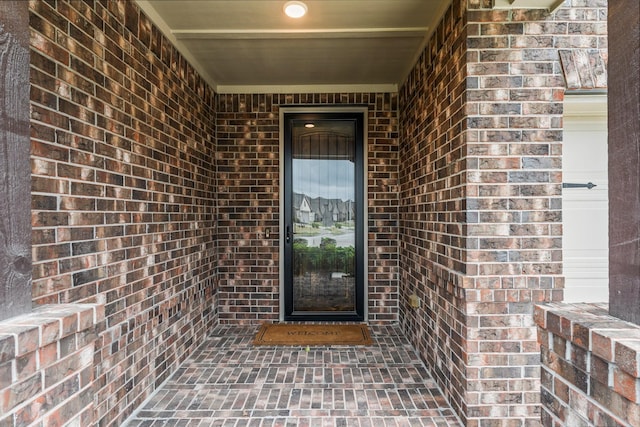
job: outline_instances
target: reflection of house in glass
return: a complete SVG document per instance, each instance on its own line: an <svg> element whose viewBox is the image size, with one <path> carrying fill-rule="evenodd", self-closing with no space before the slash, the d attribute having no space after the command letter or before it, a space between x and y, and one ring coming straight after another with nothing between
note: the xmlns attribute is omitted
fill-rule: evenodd
<svg viewBox="0 0 640 427"><path fill-rule="evenodd" d="M318 222L327 227L332 226L338 222L347 222L352 221L355 217L354 211L355 207L355 203L351 200L343 201L339 199L327 199L320 197L314 198L310 198L304 194L293 193L294 216L297 222L304 224L310 224L314 222Z"/></svg>
<svg viewBox="0 0 640 427"><path fill-rule="evenodd" d="M294 205L296 208L295 217L299 223L308 224L314 222L315 216L311 209L308 199L306 196L296 194L294 197L295 200L296 196L302 196L298 198L303 200L300 201L296 200Z"/></svg>

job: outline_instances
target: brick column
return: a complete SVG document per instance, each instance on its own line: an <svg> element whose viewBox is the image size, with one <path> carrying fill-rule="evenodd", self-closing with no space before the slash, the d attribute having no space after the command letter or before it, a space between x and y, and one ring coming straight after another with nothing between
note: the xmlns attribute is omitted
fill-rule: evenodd
<svg viewBox="0 0 640 427"><path fill-rule="evenodd" d="M454 0L401 91L400 195L401 199L400 293L402 325L455 410L469 427L489 425L536 425L540 418L540 358L533 313L535 303L562 300L562 132L563 99L566 84L560 63L559 49L592 53L600 59L606 56L606 2L572 1L552 15L546 10L493 10L491 0ZM415 295L425 304L412 308L407 300Z"/></svg>
<svg viewBox="0 0 640 427"><path fill-rule="evenodd" d="M483 9L471 7L468 13L467 96L468 127L467 138L467 273L465 284L467 331L467 355L466 380L467 426L502 425L508 419L511 425L534 425L540 418L539 393L539 353L533 314L534 302L561 300L562 296L561 153L564 82L558 66L558 51L554 41L566 37L564 43L572 43L567 35L568 22L565 16L550 15L545 11Z"/></svg>

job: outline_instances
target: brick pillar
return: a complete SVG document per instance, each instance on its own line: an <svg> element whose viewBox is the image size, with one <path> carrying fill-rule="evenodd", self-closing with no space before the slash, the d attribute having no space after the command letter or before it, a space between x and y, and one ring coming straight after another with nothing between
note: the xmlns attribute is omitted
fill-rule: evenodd
<svg viewBox="0 0 640 427"><path fill-rule="evenodd" d="M640 130L640 5L637 0L620 0L609 3L609 94L608 98L609 122L609 165L610 209L609 216L610 262L610 313L619 318L640 324Z"/></svg>
<svg viewBox="0 0 640 427"><path fill-rule="evenodd" d="M465 283L468 357L466 393L468 426L495 425L534 425L539 419L539 353L532 314L534 302L560 300L562 296L561 197L561 160L563 79L553 68L558 56L551 34L564 34L568 23L556 21L545 13L517 10L470 9L468 16L468 94L469 130L467 134L468 149L467 226L469 247Z"/></svg>

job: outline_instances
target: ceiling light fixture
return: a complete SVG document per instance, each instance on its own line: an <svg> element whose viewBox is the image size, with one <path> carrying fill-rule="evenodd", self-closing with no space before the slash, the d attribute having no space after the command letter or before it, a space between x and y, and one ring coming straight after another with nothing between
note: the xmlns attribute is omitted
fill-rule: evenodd
<svg viewBox="0 0 640 427"><path fill-rule="evenodd" d="M313 128L316 126L312 123L305 123L304 127L307 128Z"/></svg>
<svg viewBox="0 0 640 427"><path fill-rule="evenodd" d="M289 1L285 4L283 9L286 15L292 18L300 18L306 14L307 10L307 5L300 1Z"/></svg>

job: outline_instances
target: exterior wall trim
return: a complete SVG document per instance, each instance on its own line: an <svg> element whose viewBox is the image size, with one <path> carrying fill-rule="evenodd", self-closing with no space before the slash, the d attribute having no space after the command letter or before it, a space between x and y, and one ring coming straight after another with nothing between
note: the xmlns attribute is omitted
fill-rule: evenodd
<svg viewBox="0 0 640 427"><path fill-rule="evenodd" d="M602 115L607 113L607 93L603 92L598 94L573 94L569 92L565 93L564 105L564 116L567 116L579 118L601 117Z"/></svg>
<svg viewBox="0 0 640 427"><path fill-rule="evenodd" d="M262 86L252 85L245 86L233 85L220 85L216 87L216 93L221 94L278 94L301 93L310 94L325 93L394 93L398 91L398 84L364 84L360 85L356 84L354 85L266 85Z"/></svg>

